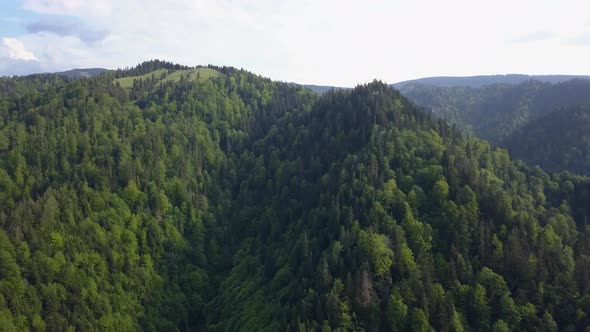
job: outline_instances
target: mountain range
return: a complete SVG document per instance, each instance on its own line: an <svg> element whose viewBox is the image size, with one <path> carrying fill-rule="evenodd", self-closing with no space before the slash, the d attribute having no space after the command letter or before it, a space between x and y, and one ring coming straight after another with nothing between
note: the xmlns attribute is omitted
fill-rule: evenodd
<svg viewBox="0 0 590 332"><path fill-rule="evenodd" d="M436 117L441 118L456 126L466 133L480 137L497 146L508 148L514 157L556 172L566 170L586 174L590 171L587 156L574 151L585 151L588 147L588 143L583 137L585 132L590 132L590 127L583 117L579 117L579 111L573 112L567 110L576 109L590 105L590 81L583 79L574 79L553 84L532 79L515 85L497 84L487 85L480 87L438 86L414 84L401 86L401 92L416 104L423 107ZM579 133L577 139L568 134ZM552 123L547 119L559 120ZM548 151L552 151L549 158Z"/></svg>
<svg viewBox="0 0 590 332"><path fill-rule="evenodd" d="M420 85L440 87L471 87L476 88L488 85L499 84L515 85L523 83L529 80L534 80L547 83L560 83L574 79L590 79L590 75L536 75L514 74L507 74L503 75L489 75L467 76L441 76L427 77L402 81L390 85L402 90L408 86L413 85ZM90 78L109 70L105 68L82 68L78 69L73 69L66 71L53 73L64 76L71 78ZM300 84L317 93L322 94L327 92L332 89L351 89L348 87L343 87L326 85L304 84ZM295 85L300 83L291 83Z"/></svg>
<svg viewBox="0 0 590 332"><path fill-rule="evenodd" d="M465 87L480 88L489 85L501 84L510 85L517 85L525 82L531 80L554 84L563 82L574 79L590 79L590 76L584 75L534 75L512 74L508 74L506 75L486 75L457 77L449 76L431 77L421 78L413 80L409 80L393 84L393 86L399 89L403 89L409 85L423 85L437 87Z"/></svg>
<svg viewBox="0 0 590 332"><path fill-rule="evenodd" d="M6 330L221 331L584 331L590 324L590 178L570 172L549 172L512 159L507 149L497 147L455 125L383 82L375 81L349 89L331 89L320 95L302 86L274 81L233 67L187 67L163 61L149 61L128 69L104 72L88 79L71 79L57 74L0 79L0 326ZM471 106L473 96L486 100L499 100L508 105L561 105L562 99L578 98L586 83L572 81L556 84L526 81L515 93L498 86L484 92L457 89L455 96ZM525 123L537 127L556 123L550 108ZM510 120L493 122L515 135L530 130L524 124L513 131ZM565 110L578 123L587 118L582 106ZM445 90L436 90L431 99L448 101ZM458 119L470 119L457 109Z"/></svg>

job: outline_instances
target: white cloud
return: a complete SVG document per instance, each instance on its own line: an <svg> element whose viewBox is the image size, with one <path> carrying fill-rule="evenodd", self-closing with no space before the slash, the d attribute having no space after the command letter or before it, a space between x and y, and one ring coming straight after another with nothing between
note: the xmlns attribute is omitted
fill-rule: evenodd
<svg viewBox="0 0 590 332"><path fill-rule="evenodd" d="M32 52L26 50L22 42L17 39L13 38L2 38L2 42L8 57L12 60L31 61L40 61Z"/></svg>
<svg viewBox="0 0 590 332"><path fill-rule="evenodd" d="M590 10L586 1L578 0L551 1L539 0L476 2L469 0L427 1L366 0L361 2L349 0L304 0L298 1L276 0L87 0L23 0L24 7L50 18L55 14L72 16L99 31L110 31L103 39L91 43L79 41L86 38L80 34L37 33L18 36L38 58L43 67L49 71L78 67L100 66L112 68L131 66L145 60L159 58L189 65L206 64L228 65L245 68L278 80L350 86L377 78L391 82L423 76L442 75L467 75L501 73L545 73L590 74L590 44L579 38L590 34ZM536 42L518 43L525 37L533 38ZM581 41L575 45L570 41L577 37Z"/></svg>
<svg viewBox="0 0 590 332"><path fill-rule="evenodd" d="M0 46L0 75L23 75L42 71L42 68L38 58L31 52L26 49L24 45L20 40L12 38L2 38Z"/></svg>
<svg viewBox="0 0 590 332"><path fill-rule="evenodd" d="M39 13L46 14L69 15L88 15L92 16L99 15L109 15L112 9L110 0L30 0L23 0L23 8Z"/></svg>

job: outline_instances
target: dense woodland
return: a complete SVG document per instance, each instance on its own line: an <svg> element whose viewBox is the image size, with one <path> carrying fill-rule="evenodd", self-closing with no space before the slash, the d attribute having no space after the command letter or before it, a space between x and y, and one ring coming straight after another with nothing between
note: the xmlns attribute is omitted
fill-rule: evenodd
<svg viewBox="0 0 590 332"><path fill-rule="evenodd" d="M0 326L6 330L215 331L585 331L590 325L590 179L565 172L549 173L512 161L507 151L470 137L416 107L397 91L378 81L347 91L330 91L320 97L303 87L271 81L241 70L215 67L220 77L155 84L141 78L128 90L114 83L116 78L143 75L157 69L182 70L187 68L153 60L131 69L104 73L92 79L72 80L50 75L0 79Z"/></svg>
<svg viewBox="0 0 590 332"><path fill-rule="evenodd" d="M590 80L582 79L573 79L553 84L534 80L530 80L520 84L492 84L475 87L463 86L439 86L409 83L399 87L404 95L436 116L445 119L466 133L488 140L491 144L509 149L512 156L551 171L559 171L566 170L589 175L587 154L580 152L588 149L588 141L583 139L577 141L572 139L574 135L590 131L590 123L577 111L572 110L590 106ZM547 132L549 136L543 137L543 132ZM557 121L552 125L549 121ZM564 135L559 135L560 130Z"/></svg>
<svg viewBox="0 0 590 332"><path fill-rule="evenodd" d="M590 175L590 105L585 106L574 106L557 110L530 121L502 141L500 145L507 148L512 155L516 156L531 165L541 165L545 170L556 172L567 170L580 174Z"/></svg>

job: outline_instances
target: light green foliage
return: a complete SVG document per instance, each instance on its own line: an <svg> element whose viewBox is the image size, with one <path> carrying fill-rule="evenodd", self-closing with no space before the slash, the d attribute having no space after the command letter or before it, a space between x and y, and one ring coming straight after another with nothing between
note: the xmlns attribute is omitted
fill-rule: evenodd
<svg viewBox="0 0 590 332"><path fill-rule="evenodd" d="M184 76L188 81L199 81L206 80L212 78L220 77L221 74L216 70L211 68L194 68L196 69L179 70L173 71L166 76L163 81L166 82L177 82L181 80Z"/></svg>
<svg viewBox="0 0 590 332"><path fill-rule="evenodd" d="M472 313L471 317L473 321L475 326L479 329L484 330L489 328L491 314L490 309L488 305L488 299L487 292L485 288L479 284L476 284L474 289L472 303Z"/></svg>
<svg viewBox="0 0 590 332"><path fill-rule="evenodd" d="M393 252L390 247L389 239L385 235L366 232L363 229L359 235L359 244L367 257L376 276L383 276L388 272L393 262Z"/></svg>
<svg viewBox="0 0 590 332"><path fill-rule="evenodd" d="M444 180L440 180L435 183L433 190L433 197L436 202L442 202L442 201L447 199L449 194L449 187L446 181Z"/></svg>
<svg viewBox="0 0 590 332"><path fill-rule="evenodd" d="M163 82L171 82L173 83L178 82L182 79L189 81L201 81L213 78L220 77L221 75L216 69L202 67L204 68L199 68L179 70L173 70L159 69L142 75L118 78L114 80L114 84L119 84L122 88L129 89L133 87L134 83L140 80L144 80L154 78L156 83Z"/></svg>
<svg viewBox="0 0 590 332"><path fill-rule="evenodd" d="M508 325L505 321L501 320L500 320L495 323L492 329L493 332L509 332L510 330Z"/></svg>
<svg viewBox="0 0 590 332"><path fill-rule="evenodd" d="M119 78L115 80L114 81L115 85L117 82L122 88L129 89L133 86L134 81L136 81L140 79L145 79L149 78L153 76L157 78L159 80L162 74L167 75L168 70L164 69L159 69L142 75L134 76Z"/></svg>
<svg viewBox="0 0 590 332"><path fill-rule="evenodd" d="M391 179L385 183L383 187L384 198L386 203L390 204L393 202L397 189L397 185L395 181L395 179Z"/></svg>
<svg viewBox="0 0 590 332"><path fill-rule="evenodd" d="M410 320L411 323L410 323L412 331L422 332L426 332L430 331L430 328L426 315L422 309L415 309L412 313Z"/></svg>
<svg viewBox="0 0 590 332"><path fill-rule="evenodd" d="M428 225L425 226L423 223L417 220L409 212L405 217L402 224L407 235L409 240L410 248L417 253L421 253L429 251L431 248L431 237Z"/></svg>
<svg viewBox="0 0 590 332"><path fill-rule="evenodd" d="M385 316L392 331L404 331L407 323L408 309L407 305L403 301L400 295L392 294L389 299Z"/></svg>

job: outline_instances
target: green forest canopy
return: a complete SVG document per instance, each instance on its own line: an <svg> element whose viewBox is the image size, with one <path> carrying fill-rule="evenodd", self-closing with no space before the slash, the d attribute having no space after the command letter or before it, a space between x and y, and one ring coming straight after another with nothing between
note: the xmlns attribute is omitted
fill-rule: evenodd
<svg viewBox="0 0 590 332"><path fill-rule="evenodd" d="M0 325L8 330L133 330L256 331L495 330L583 330L590 325L590 240L589 212L590 182L587 178L564 173L553 174L512 161L507 152L476 138L470 138L415 107L398 92L378 81L347 91L331 91L320 97L302 87L281 83L228 67L208 67L217 74L201 79L168 79L149 74L158 70L167 75L195 69L152 60L130 69L106 72L92 79L73 80L50 75L0 79ZM119 80L134 77L131 88L124 88Z"/></svg>
<svg viewBox="0 0 590 332"><path fill-rule="evenodd" d="M586 79L572 79L552 84L534 80L529 80L519 84L490 84L477 87L455 86L448 87L427 85L410 82L400 86L401 91L411 100L429 110L433 115L444 119L465 132L487 140L492 144L508 149L513 158L525 161L531 166L540 165L543 169L555 172L568 171L586 175L590 175L587 151L590 145L585 137L590 130L590 124L580 112L582 108L586 109L590 108L590 81Z"/></svg>

